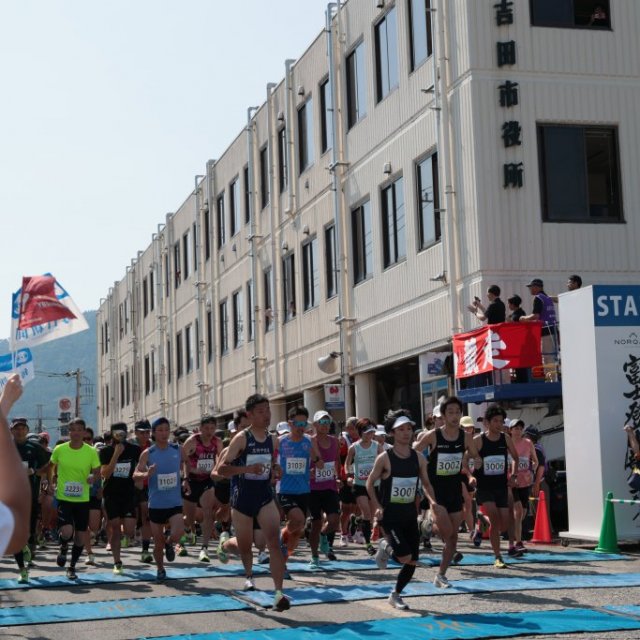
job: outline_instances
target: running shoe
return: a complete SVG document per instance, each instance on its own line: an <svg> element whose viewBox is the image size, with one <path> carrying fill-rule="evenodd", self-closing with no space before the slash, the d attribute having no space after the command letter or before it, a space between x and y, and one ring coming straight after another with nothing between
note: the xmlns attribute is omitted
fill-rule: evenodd
<svg viewBox="0 0 640 640"><path fill-rule="evenodd" d="M25 546L22 550L24 558L24 561L27 563L31 562L32 558L32 553L31 549L29 545L25 545Z"/></svg>
<svg viewBox="0 0 640 640"><path fill-rule="evenodd" d="M166 570L164 569L158 569L157 572L156 578L158 581L162 581L166 579L167 575Z"/></svg>
<svg viewBox="0 0 640 640"><path fill-rule="evenodd" d="M515 546L510 546L508 549L508 556L517 558L522 557L524 553L523 549L518 548Z"/></svg>
<svg viewBox="0 0 640 640"><path fill-rule="evenodd" d="M439 573L437 573L434 578L433 583L435 587L442 589L450 588L451 584L447 578Z"/></svg>
<svg viewBox="0 0 640 640"><path fill-rule="evenodd" d="M376 551L374 547L371 543L370 543L366 545L366 550L368 554L368 555L372 556L376 555Z"/></svg>
<svg viewBox="0 0 640 640"><path fill-rule="evenodd" d="M453 556L452 559L452 563L455 565L460 563L464 557L462 553L457 551Z"/></svg>
<svg viewBox="0 0 640 640"><path fill-rule="evenodd" d="M84 564L88 566L96 566L95 560L95 556L93 553L89 553L86 558Z"/></svg>
<svg viewBox="0 0 640 640"><path fill-rule="evenodd" d="M185 535L187 544L194 545L196 544L196 533L192 531L193 532L187 532Z"/></svg>
<svg viewBox="0 0 640 640"><path fill-rule="evenodd" d="M320 569L319 557L317 556L312 556L308 566L311 569Z"/></svg>
<svg viewBox="0 0 640 640"><path fill-rule="evenodd" d="M353 537L355 535L357 528L357 518L355 514L350 515L349 523L348 534Z"/></svg>
<svg viewBox="0 0 640 640"><path fill-rule="evenodd" d="M140 561L144 563L152 563L153 561L153 557L151 553L147 550L145 552L144 549L141 553Z"/></svg>
<svg viewBox="0 0 640 640"><path fill-rule="evenodd" d="M224 543L229 539L229 535L227 531L223 531L220 536L218 543L217 550L217 556L219 561L224 564L228 563L228 556L227 552L223 548Z"/></svg>
<svg viewBox="0 0 640 640"><path fill-rule="evenodd" d="M376 564L379 569L386 569L389 557L389 550L390 544L385 540L383 539L379 541L378 549L375 555L375 560Z"/></svg>
<svg viewBox="0 0 640 640"><path fill-rule="evenodd" d="M348 539L347 535L341 535L338 542L338 546L342 548L347 547L348 545Z"/></svg>
<svg viewBox="0 0 640 640"><path fill-rule="evenodd" d="M29 583L29 573L28 571L25 567L24 569L20 569L18 581L16 581L20 584L25 584Z"/></svg>
<svg viewBox="0 0 640 640"><path fill-rule="evenodd" d="M56 563L58 567L62 568L66 565L67 559L67 548L66 546L62 546L58 555L57 554Z"/></svg>
<svg viewBox="0 0 640 640"><path fill-rule="evenodd" d="M109 541L106 545L105 549L108 553L109 552L111 551L111 545Z"/></svg>
<svg viewBox="0 0 640 640"><path fill-rule="evenodd" d="M175 549L172 543L170 542L166 542L165 544L164 553L166 558L168 562L172 562L175 560L176 552L175 554Z"/></svg>
<svg viewBox="0 0 640 640"><path fill-rule="evenodd" d="M365 543L365 539L363 533L359 530L354 534L353 539L354 543L359 544L363 544Z"/></svg>
<svg viewBox="0 0 640 640"><path fill-rule="evenodd" d="M114 564L113 570L113 574L116 575L122 575L124 574L122 562L118 562Z"/></svg>
<svg viewBox="0 0 640 640"><path fill-rule="evenodd" d="M280 591L276 591L274 596L274 600L273 609L280 612L290 609L290 600Z"/></svg>
<svg viewBox="0 0 640 640"><path fill-rule="evenodd" d="M260 564L268 564L269 562L269 554L265 551L263 550L258 553L257 559L257 563Z"/></svg>
<svg viewBox="0 0 640 640"><path fill-rule="evenodd" d="M494 562L494 567L497 568L502 569L506 568L506 565L501 557L497 557Z"/></svg>
<svg viewBox="0 0 640 640"><path fill-rule="evenodd" d="M207 549L203 547L200 552L199 555L198 560L201 562L209 563L211 561L210 560Z"/></svg>
<svg viewBox="0 0 640 640"><path fill-rule="evenodd" d="M388 599L388 603L395 608L401 610L408 610L409 606L405 603L399 594L394 591L392 591Z"/></svg>
<svg viewBox="0 0 640 640"><path fill-rule="evenodd" d="M179 543L176 546L177 555L180 557L184 557L188 555L188 554L187 550L185 546Z"/></svg>
<svg viewBox="0 0 640 640"><path fill-rule="evenodd" d="M255 583L253 577L249 576L251 577L247 577L244 583L243 587L243 591L252 591L256 590L256 588Z"/></svg>
<svg viewBox="0 0 640 640"><path fill-rule="evenodd" d="M328 552L329 548L329 544L327 536L325 534L321 534L320 536L319 549L321 553L325 554Z"/></svg>
<svg viewBox="0 0 640 640"><path fill-rule="evenodd" d="M475 547L480 547L482 542L482 533L478 527L473 534L472 539L472 541Z"/></svg>
<svg viewBox="0 0 640 640"><path fill-rule="evenodd" d="M517 541L514 546L518 549L522 550L524 552L528 551L527 550L527 549L523 543L522 541Z"/></svg>
<svg viewBox="0 0 640 640"><path fill-rule="evenodd" d="M66 577L70 580L77 580L77 575L75 571L75 567L68 567L66 571Z"/></svg>
<svg viewBox="0 0 640 640"><path fill-rule="evenodd" d="M327 552L326 556L329 561L336 561L337 559L337 557L333 550L334 549L330 547L328 552Z"/></svg>
<svg viewBox="0 0 640 640"><path fill-rule="evenodd" d="M124 535L121 540L121 548L125 549L130 547L130 540L128 536L126 535Z"/></svg>

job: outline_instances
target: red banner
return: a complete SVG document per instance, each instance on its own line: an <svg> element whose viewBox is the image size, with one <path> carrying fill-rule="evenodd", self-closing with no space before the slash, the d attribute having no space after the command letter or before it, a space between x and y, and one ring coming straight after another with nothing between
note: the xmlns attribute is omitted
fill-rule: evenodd
<svg viewBox="0 0 640 640"><path fill-rule="evenodd" d="M455 378L464 378L496 370L533 367L541 364L541 322L508 322L491 325L487 325L475 330L453 336L453 344L455 363Z"/></svg>
<svg viewBox="0 0 640 640"><path fill-rule="evenodd" d="M76 315L57 298L55 291L55 280L54 276L43 276L23 277L21 293L19 304L19 312L18 329L24 329L66 318L75 319Z"/></svg>

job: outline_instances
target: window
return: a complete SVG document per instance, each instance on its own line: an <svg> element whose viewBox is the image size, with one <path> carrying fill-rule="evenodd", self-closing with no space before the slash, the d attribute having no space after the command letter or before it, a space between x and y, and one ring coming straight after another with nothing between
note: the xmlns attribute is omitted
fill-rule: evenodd
<svg viewBox="0 0 640 640"><path fill-rule="evenodd" d="M398 262L406 256L406 229L403 184L403 178L399 178L390 185L382 190L382 225L384 266L387 267Z"/></svg>
<svg viewBox="0 0 640 640"><path fill-rule="evenodd" d="M143 280L143 317L147 318L148 312L148 281L146 277Z"/></svg>
<svg viewBox="0 0 640 640"><path fill-rule="evenodd" d="M239 206L240 208L239 191L239 182L237 177L230 185L229 190L230 218L231 229L230 230L231 236L235 235L239 232L241 224L240 219L240 213Z"/></svg>
<svg viewBox="0 0 640 640"><path fill-rule="evenodd" d="M250 182L249 169L248 165L243 168L244 195L245 225L251 221L251 186Z"/></svg>
<svg viewBox="0 0 640 640"><path fill-rule="evenodd" d="M314 158L313 123L313 104L312 99L310 96L298 110L298 149L299 171L301 173L309 167L313 162Z"/></svg>
<svg viewBox="0 0 640 640"><path fill-rule="evenodd" d="M268 267L263 273L264 298L265 318L265 332L268 332L273 327L274 323L273 297L272 292L272 268Z"/></svg>
<svg viewBox="0 0 640 640"><path fill-rule="evenodd" d="M145 396L149 395L151 388L151 383L150 362L150 358L147 354L144 359L144 380Z"/></svg>
<svg viewBox="0 0 640 640"><path fill-rule="evenodd" d="M125 373L125 377L126 383L125 385L126 389L126 405L129 405L131 400L131 396L130 392L131 390L131 378L129 370L127 369Z"/></svg>
<svg viewBox="0 0 640 640"><path fill-rule="evenodd" d="M260 151L259 159L260 163L260 178L261 200L261 208L264 209L269 203L270 192L269 177L269 169L268 146L264 146Z"/></svg>
<svg viewBox="0 0 640 640"><path fill-rule="evenodd" d="M417 203L420 249L428 247L441 239L438 171L437 153L434 154L418 163L416 167Z"/></svg>
<svg viewBox="0 0 640 640"><path fill-rule="evenodd" d="M287 187L287 146L286 127L283 127L278 130L278 180L280 193L284 192Z"/></svg>
<svg viewBox="0 0 640 640"><path fill-rule="evenodd" d="M197 318L194 322L195 331L194 348L195 357L196 369L200 369L200 358L201 354L200 349L201 351L200 338L200 327Z"/></svg>
<svg viewBox="0 0 640 640"><path fill-rule="evenodd" d="M394 6L375 26L376 66L376 93L378 102L388 95L390 91L398 86L398 57L397 24L396 10Z"/></svg>
<svg viewBox="0 0 640 640"><path fill-rule="evenodd" d="M181 272L180 243L179 241L174 244L174 261L173 259L174 267L174 288L176 289L180 286L181 280Z"/></svg>
<svg viewBox="0 0 640 640"><path fill-rule="evenodd" d="M151 382L151 391L156 391L157 383L157 375L156 366L155 351L152 346L152 350L150 354L150 360Z"/></svg>
<svg viewBox="0 0 640 640"><path fill-rule="evenodd" d="M228 318L227 301L225 300L219 304L219 326L220 352L222 356L228 352Z"/></svg>
<svg viewBox="0 0 640 640"><path fill-rule="evenodd" d="M303 283L304 311L317 306L319 298L319 279L317 249L317 238L313 238L302 246L303 266Z"/></svg>
<svg viewBox="0 0 640 640"><path fill-rule="evenodd" d="M617 129L613 127L589 127L554 125L538 125L538 134L543 220L549 222L614 222L623 220L621 197L617 133Z"/></svg>
<svg viewBox="0 0 640 640"><path fill-rule="evenodd" d="M224 192L218 196L216 203L217 203L216 211L217 209L217 247L220 248L226 243L225 213Z"/></svg>
<svg viewBox="0 0 640 640"><path fill-rule="evenodd" d="M337 295L337 284L338 270L336 244L336 235L335 224L331 224L325 228L325 263L326 297L330 298Z"/></svg>
<svg viewBox="0 0 640 640"><path fill-rule="evenodd" d="M164 257L164 268L165 290L165 296L167 299L170 295L170 257L168 253Z"/></svg>
<svg viewBox="0 0 640 640"><path fill-rule="evenodd" d="M254 338L254 332L255 330L254 325L255 319L254 312L253 289L253 285L252 280L248 280L246 286L247 308L247 339L250 343Z"/></svg>
<svg viewBox="0 0 640 640"><path fill-rule="evenodd" d="M207 362L211 362L213 355L213 314L211 310L208 310L206 316L206 325L207 347Z"/></svg>
<svg viewBox="0 0 640 640"><path fill-rule="evenodd" d="M194 273L197 272L198 266L198 244L197 229L197 225L194 223L192 227L192 245L193 265L193 269Z"/></svg>
<svg viewBox="0 0 640 640"><path fill-rule="evenodd" d="M183 360L182 337L182 333L180 330L176 335L176 375L178 379L182 377L183 373Z"/></svg>
<svg viewBox="0 0 640 640"><path fill-rule="evenodd" d="M189 232L187 231L183 236L183 279L185 280L189 277L190 273L190 259Z"/></svg>
<svg viewBox="0 0 640 640"><path fill-rule="evenodd" d="M328 77L320 84L320 107L321 129L321 153L324 153L332 147L333 131L333 117L332 104L331 87Z"/></svg>
<svg viewBox="0 0 640 640"><path fill-rule="evenodd" d="M294 253L291 253L284 257L282 261L283 282L282 283L284 320L286 322L296 317L296 302L295 279L295 260Z"/></svg>
<svg viewBox="0 0 640 640"><path fill-rule="evenodd" d="M166 360L166 366L167 382L170 383L172 379L172 348L170 339L167 339L166 346L166 354L167 352Z"/></svg>
<svg viewBox="0 0 640 640"><path fill-rule="evenodd" d="M360 119L366 115L366 101L367 97L366 84L366 76L364 54L364 44L360 43L347 57L346 62L347 106L347 124L349 129L355 125Z"/></svg>
<svg viewBox="0 0 640 640"><path fill-rule="evenodd" d="M373 261L371 218L370 202L366 201L351 212L352 234L353 269L354 277L354 285L372 275Z"/></svg>
<svg viewBox="0 0 640 640"><path fill-rule="evenodd" d="M570 28L574 27L583 28L602 28L609 29L611 25L610 18L610 0L601 1L587 0L530 0L531 8L531 21L534 26L541 26Z"/></svg>
<svg viewBox="0 0 640 640"><path fill-rule="evenodd" d="M204 238L205 260L208 261L211 256L211 214L207 205L204 211Z"/></svg>
<svg viewBox="0 0 640 640"><path fill-rule="evenodd" d="M413 71L433 53L432 28L431 0L408 0L410 37L411 69Z"/></svg>
<svg viewBox="0 0 640 640"><path fill-rule="evenodd" d="M109 384L105 385L105 412L106 416L108 416L110 411L110 407L109 405L110 401Z"/></svg>
<svg viewBox="0 0 640 640"><path fill-rule="evenodd" d="M184 346L186 365L186 372L187 374L193 371L194 362L193 353L192 328L191 324L185 327L184 334L185 342Z"/></svg>
<svg viewBox="0 0 640 640"><path fill-rule="evenodd" d="M155 307L155 297L156 293L155 288L155 273L152 269L149 274L149 311L153 311Z"/></svg>
<svg viewBox="0 0 640 640"><path fill-rule="evenodd" d="M233 339L234 349L242 345L244 332L243 317L244 310L243 305L244 304L241 290L235 292L232 296L233 329Z"/></svg>
<svg viewBox="0 0 640 640"><path fill-rule="evenodd" d="M120 374L120 406L122 409L125 405L125 379L124 374Z"/></svg>

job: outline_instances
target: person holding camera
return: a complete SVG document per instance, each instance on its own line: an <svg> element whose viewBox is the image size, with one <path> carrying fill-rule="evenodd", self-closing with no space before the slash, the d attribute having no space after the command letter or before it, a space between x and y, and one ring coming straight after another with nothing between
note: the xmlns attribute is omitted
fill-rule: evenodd
<svg viewBox="0 0 640 640"><path fill-rule="evenodd" d="M480 321L489 324L498 324L506 321L506 310L504 302L500 299L501 291L500 287L494 284L488 287L487 292L487 297L490 303L485 307L478 296L474 297L473 303L467 307Z"/></svg>

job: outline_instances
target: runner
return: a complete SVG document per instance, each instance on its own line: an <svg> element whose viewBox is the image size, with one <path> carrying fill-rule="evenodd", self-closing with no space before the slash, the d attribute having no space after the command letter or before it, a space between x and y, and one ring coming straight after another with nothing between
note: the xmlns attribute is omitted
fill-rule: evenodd
<svg viewBox="0 0 640 640"><path fill-rule="evenodd" d="M58 519L59 537L61 545L56 561L57 565L62 568L66 566L69 542L73 541L70 564L66 571L67 579L76 580L76 565L86 543L89 514L89 503L90 485L100 483L100 463L97 452L93 447L83 441L86 425L84 419L76 418L68 424L69 442L56 446L51 457L51 461L58 505Z"/></svg>
<svg viewBox="0 0 640 640"><path fill-rule="evenodd" d="M405 610L410 607L402 600L401 593L413 576L419 556L419 542L420 538L417 520L416 492L420 482L433 510L437 515L444 509L437 504L427 472L427 464L424 457L411 448L415 424L404 410L398 417L391 417L384 426L394 437L393 447L380 455L376 460L372 471L368 475L366 487L377 516L386 533L386 540L381 538L375 560L380 569L386 568L388 558L393 554L395 560L402 565L395 586L388 599L389 604L397 609ZM379 499L375 484L380 480Z"/></svg>
<svg viewBox="0 0 640 640"><path fill-rule="evenodd" d="M413 445L416 451L421 452L429 446L428 474L435 493L436 500L443 508L433 513L435 524L444 543L439 571L434 578L434 585L439 588L447 588L451 586L446 577L446 572L452 561L458 563L463 557L457 550L458 531L463 518L462 470L464 453L467 449L478 465L480 461L471 434L466 434L460 427L460 420L462 416L462 402L454 395L440 402L439 409L445 424L429 432Z"/></svg>
<svg viewBox="0 0 640 640"><path fill-rule="evenodd" d="M11 424L11 432L16 447L28 476L31 492L31 512L28 544L14 556L19 569L19 583L28 583L29 579L28 569L32 566L32 562L36 547L36 532L39 513L39 498L41 478L48 473L50 454L37 443L28 438L29 426L26 418L14 418Z"/></svg>
<svg viewBox="0 0 640 640"><path fill-rule="evenodd" d="M126 441L127 433L127 427L125 423L116 423L111 425L111 432L114 445L106 446L100 451L100 459L102 466L103 490L104 506L108 522L111 550L114 562L113 573L117 575L123 575L121 556L121 542L126 548L135 534L136 515L135 508L135 489L133 475L141 454L140 447ZM123 530L124 537L120 538Z"/></svg>
<svg viewBox="0 0 640 640"><path fill-rule="evenodd" d="M477 464L475 472L477 483L476 499L491 523L490 540L495 557L494 567L506 568L500 550L500 533L509 530L510 514L508 496L509 486L517 486L516 462L518 458L518 453L513 444L510 436L504 433L504 421L507 413L500 406L490 405L485 413L484 420L485 432L475 437L474 441L482 459L482 464ZM522 555L522 549L516 549L511 540L508 552L510 556L518 557ZM512 480L508 482L507 465L507 457L509 453L512 458ZM514 535L509 531L510 538Z"/></svg>
<svg viewBox="0 0 640 640"><path fill-rule="evenodd" d="M373 505L367 492L367 479L379 454L383 452L383 446L372 439L377 427L369 418L360 418L356 425L360 439L350 447L345 463L345 468L349 473L353 465L354 483L354 494L356 498L356 503L362 515L361 527L367 552L373 556L376 552L371 542Z"/></svg>
<svg viewBox="0 0 640 640"><path fill-rule="evenodd" d="M161 416L152 423L152 432L155 443L141 454L133 479L148 479L149 497L149 514L154 545L153 555L157 566L157 577L159 581L166 579L166 571L164 567L164 557L171 563L175 558L175 545L184 533L184 523L182 513L182 499L180 489L180 472L184 459L179 445L170 441L170 424L167 418ZM169 531L165 533L164 527L168 523Z"/></svg>
<svg viewBox="0 0 640 640"><path fill-rule="evenodd" d="M353 489L353 475L347 473L345 463L350 447L353 442L349 433L345 431L339 434L338 440L340 457L339 492L339 497L341 506L340 525L341 534L338 544L341 547L346 547L349 542L353 542L352 535L350 529L350 520L357 510L356 504L356 500ZM355 431L357 440L357 428Z"/></svg>
<svg viewBox="0 0 640 640"><path fill-rule="evenodd" d="M269 562L275 589L273 608L279 612L290 608L289 599L282 593L285 564L279 541L279 513L273 497L271 482L272 473L277 477L280 469L275 464L278 448L277 436L268 433L271 417L268 398L256 393L247 399L245 406L250 425L235 436L216 466L216 474L231 478L231 496L232 520L236 534L237 546L246 573L245 586L253 587L252 562L252 549L254 522L255 517L264 535L269 552ZM220 537L218 548L219 559L224 562L225 544L229 536L223 532Z"/></svg>
<svg viewBox="0 0 640 640"><path fill-rule="evenodd" d="M337 560L333 549L336 531L339 531L340 523L339 519L340 507L338 496L337 480L340 465L337 439L329 433L332 420L328 412L321 410L314 413L313 422L316 432L313 440L324 462L324 467L320 470L316 465L311 480L310 504L309 505L312 521L309 541L312 554L310 567L319 567L319 550L326 554L328 560ZM323 528L323 514L326 515L327 522Z"/></svg>
<svg viewBox="0 0 640 640"><path fill-rule="evenodd" d="M140 529L140 533L142 544L142 548L140 561L144 563L149 563L153 562L153 556L149 551L151 539L151 527L149 518L148 501L148 479L137 479L135 482L135 487L134 491L136 504L137 518L137 524ZM151 430L151 426L148 420L144 419L135 423L134 430L135 440L132 444L137 444L141 452L145 451L152 444L150 438Z"/></svg>
<svg viewBox="0 0 640 640"><path fill-rule="evenodd" d="M216 420L211 416L206 416L201 419L199 433L195 433L188 438L183 446L183 453L186 461L184 472L189 488L189 493L184 496L185 520L185 528L187 532L194 531L193 538L195 538L195 518L196 506L200 506L202 510L202 544L199 556L199 561L209 563L210 559L208 553L208 546L211 536L214 523L214 513L220 506L215 496L214 483L211 474L215 466L216 460L222 450L222 441L214 435Z"/></svg>

